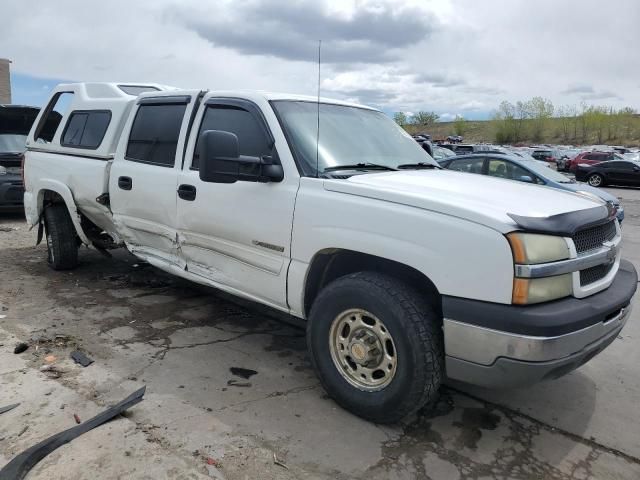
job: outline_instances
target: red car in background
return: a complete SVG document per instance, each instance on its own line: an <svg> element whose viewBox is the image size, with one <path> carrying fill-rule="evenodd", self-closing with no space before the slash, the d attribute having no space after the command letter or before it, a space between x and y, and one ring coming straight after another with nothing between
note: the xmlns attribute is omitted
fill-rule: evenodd
<svg viewBox="0 0 640 480"><path fill-rule="evenodd" d="M565 171L569 171L575 173L578 164L593 165L604 161L619 160L624 160L612 152L592 152L582 152L572 159L566 161L565 166Z"/></svg>

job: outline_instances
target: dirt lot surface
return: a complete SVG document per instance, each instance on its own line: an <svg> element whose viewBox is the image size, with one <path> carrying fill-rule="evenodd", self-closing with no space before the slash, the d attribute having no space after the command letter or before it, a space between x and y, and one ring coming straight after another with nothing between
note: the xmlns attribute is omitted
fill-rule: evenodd
<svg viewBox="0 0 640 480"><path fill-rule="evenodd" d="M19 214L0 214L0 407L19 401L22 405L0 416L0 468L19 452L53 434L76 425L74 413L83 421L146 384L145 399L125 414L63 446L35 466L27 479L350 479L640 479L640 347L640 309L636 309L619 338L591 362L562 379L519 390L498 392L453 385L443 388L437 408L394 426L377 426L339 409L320 387L307 358L303 331L280 321L259 307L235 302L218 292L167 276L122 251L109 260L93 250L81 249L81 267L71 272L54 272L46 266L44 246L34 247L36 232L29 232ZM626 207L624 254L640 268L640 190L612 189ZM85 369L70 360L70 353L78 348L95 361ZM231 372L233 366L257 371L247 379ZM13 354L16 343L23 341L30 345L24 353Z"/></svg>

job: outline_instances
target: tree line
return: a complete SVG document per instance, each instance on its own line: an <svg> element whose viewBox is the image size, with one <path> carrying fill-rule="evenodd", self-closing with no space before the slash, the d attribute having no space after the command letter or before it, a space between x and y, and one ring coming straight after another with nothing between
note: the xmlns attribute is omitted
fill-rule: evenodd
<svg viewBox="0 0 640 480"><path fill-rule="evenodd" d="M496 143L505 144L511 143L553 141L564 143L582 144L593 143L600 144L633 139L640 136L640 119L635 110L630 107L617 109L610 106L589 105L583 102L579 105L562 105L557 107L548 99L538 96L525 101L510 102L504 100L493 113L490 120L493 139ZM434 112L421 111L411 115L401 112L394 113L394 120L403 127L411 131L425 130L434 125L439 119L439 115ZM452 123L453 134L463 135L467 132L468 122L459 114Z"/></svg>
<svg viewBox="0 0 640 480"><path fill-rule="evenodd" d="M491 120L497 143L516 143L526 141L539 142L552 136L566 143L602 143L619 139L627 139L633 137L635 126L635 110L629 107L618 109L608 106L596 106L583 103L579 106L567 105L555 107L551 101L542 97L534 97L530 100L513 103L504 100L493 114Z"/></svg>
<svg viewBox="0 0 640 480"><path fill-rule="evenodd" d="M393 117L395 122L402 127L414 130L422 128L427 128L439 121L440 117L436 112L420 111L414 114L408 114L404 112L395 112ZM455 135L463 136L466 132L466 121L462 115L456 115L453 124Z"/></svg>

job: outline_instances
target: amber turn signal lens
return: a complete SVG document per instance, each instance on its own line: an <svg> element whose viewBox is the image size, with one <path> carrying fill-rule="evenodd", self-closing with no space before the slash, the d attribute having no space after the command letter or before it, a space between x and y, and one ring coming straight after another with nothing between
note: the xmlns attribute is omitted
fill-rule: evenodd
<svg viewBox="0 0 640 480"><path fill-rule="evenodd" d="M528 303L529 279L515 278L514 281L513 288L512 303L514 304L523 305Z"/></svg>
<svg viewBox="0 0 640 480"><path fill-rule="evenodd" d="M513 256L515 264L525 264L527 259L526 252L524 244L520 235L516 233L512 233L507 235L508 240L511 246Z"/></svg>

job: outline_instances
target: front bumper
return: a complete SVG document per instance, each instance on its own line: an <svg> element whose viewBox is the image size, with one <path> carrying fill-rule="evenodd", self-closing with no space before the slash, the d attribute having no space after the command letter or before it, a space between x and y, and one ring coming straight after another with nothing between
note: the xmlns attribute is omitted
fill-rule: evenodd
<svg viewBox="0 0 640 480"><path fill-rule="evenodd" d="M447 297L443 301L446 371L448 378L485 387L508 388L531 384L542 380L560 377L585 363L605 348L616 338L628 319L631 309L630 302L637 288L638 278L634 266L623 260L614 281L608 289L583 299L569 298L543 304L524 307L497 304Z"/></svg>

